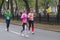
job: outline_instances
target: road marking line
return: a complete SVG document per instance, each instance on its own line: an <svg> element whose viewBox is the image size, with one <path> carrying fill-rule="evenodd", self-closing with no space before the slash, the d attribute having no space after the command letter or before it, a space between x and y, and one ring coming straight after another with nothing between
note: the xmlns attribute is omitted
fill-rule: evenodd
<svg viewBox="0 0 60 40"><path fill-rule="evenodd" d="M22 34L11 30L8 31L10 32L18 35ZM5 31L7 30L6 28Z"/></svg>
<svg viewBox="0 0 60 40"><path fill-rule="evenodd" d="M13 31L9 31L18 35L20 35L20 33Z"/></svg>

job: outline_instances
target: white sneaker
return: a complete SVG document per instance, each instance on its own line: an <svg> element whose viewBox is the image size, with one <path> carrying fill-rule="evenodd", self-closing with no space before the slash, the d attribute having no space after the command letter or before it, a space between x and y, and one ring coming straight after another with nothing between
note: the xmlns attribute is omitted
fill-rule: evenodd
<svg viewBox="0 0 60 40"><path fill-rule="evenodd" d="M21 35L24 36L24 34Z"/></svg>
<svg viewBox="0 0 60 40"><path fill-rule="evenodd" d="M27 35L25 35L25 37L30 37Z"/></svg>
<svg viewBox="0 0 60 40"><path fill-rule="evenodd" d="M34 32L31 33L34 34Z"/></svg>

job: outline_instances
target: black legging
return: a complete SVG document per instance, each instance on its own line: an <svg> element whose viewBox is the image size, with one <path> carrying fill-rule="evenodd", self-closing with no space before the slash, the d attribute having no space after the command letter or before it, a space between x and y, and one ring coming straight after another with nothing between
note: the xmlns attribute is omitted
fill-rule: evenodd
<svg viewBox="0 0 60 40"><path fill-rule="evenodd" d="M34 32L34 21L29 20L29 25L28 29L30 32L30 27L32 27L32 32Z"/></svg>
<svg viewBox="0 0 60 40"><path fill-rule="evenodd" d="M10 20L6 20L6 21L7 26L5 27L9 28Z"/></svg>
<svg viewBox="0 0 60 40"><path fill-rule="evenodd" d="M29 27L34 26L34 21L29 20Z"/></svg>
<svg viewBox="0 0 60 40"><path fill-rule="evenodd" d="M23 26L22 24L23 29L21 31L22 33L25 29L25 24L27 27L27 23L23 23Z"/></svg>

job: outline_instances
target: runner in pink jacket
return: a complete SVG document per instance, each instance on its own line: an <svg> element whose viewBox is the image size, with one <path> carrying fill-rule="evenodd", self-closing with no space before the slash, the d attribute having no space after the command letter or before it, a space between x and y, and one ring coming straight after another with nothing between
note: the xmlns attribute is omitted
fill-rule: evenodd
<svg viewBox="0 0 60 40"><path fill-rule="evenodd" d="M23 30L21 31L22 33L25 29L25 25L27 25L27 13L23 12L25 13L22 13L21 17L22 21Z"/></svg>
<svg viewBox="0 0 60 40"><path fill-rule="evenodd" d="M29 36L27 35L26 34L27 29L26 31L27 27L27 13L24 11L21 16L22 21L22 25L23 29L21 30L21 34L24 30L25 33L23 34L21 35L24 36L24 34L25 34L27 38Z"/></svg>

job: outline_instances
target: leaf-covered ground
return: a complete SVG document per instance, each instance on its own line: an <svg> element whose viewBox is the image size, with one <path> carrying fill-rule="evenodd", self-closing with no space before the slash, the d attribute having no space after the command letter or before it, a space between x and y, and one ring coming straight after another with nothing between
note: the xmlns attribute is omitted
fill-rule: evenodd
<svg viewBox="0 0 60 40"><path fill-rule="evenodd" d="M46 29L56 31L60 31L60 25L50 25L52 24L48 25L50 24L45 24L35 23L35 27L43 29ZM22 22L18 20L19 21L15 20L11 20L11 24L22 25ZM5 22L5 19L0 19L0 22Z"/></svg>

